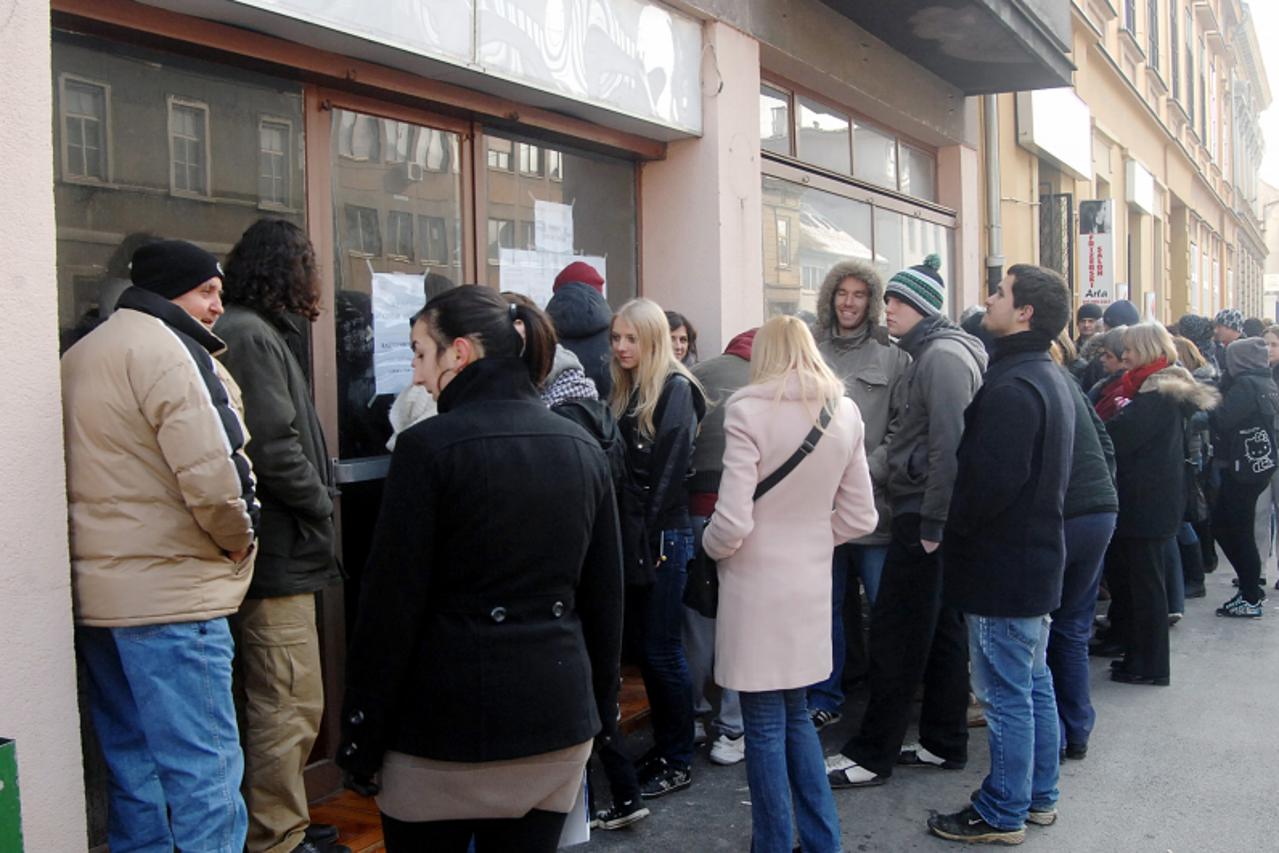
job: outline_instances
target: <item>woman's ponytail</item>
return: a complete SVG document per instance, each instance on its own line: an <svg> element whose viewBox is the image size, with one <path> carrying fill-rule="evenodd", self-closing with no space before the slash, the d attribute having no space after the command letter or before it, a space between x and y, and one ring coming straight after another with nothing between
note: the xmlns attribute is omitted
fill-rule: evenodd
<svg viewBox="0 0 1279 853"><path fill-rule="evenodd" d="M533 384L540 388L552 369L557 341L555 329L549 317L529 299L519 294L505 292L501 295L509 303L512 321L522 323L524 332L522 352L520 356L528 367Z"/></svg>
<svg viewBox="0 0 1279 853"><path fill-rule="evenodd" d="M548 316L530 300L518 294L499 294L486 286L467 285L448 290L430 299L424 308L413 318L413 322L424 321L437 345L441 349L457 338L471 338L477 340L483 351L483 357L516 357L524 361L534 386L540 386L551 370L555 353L556 337L553 325Z"/></svg>

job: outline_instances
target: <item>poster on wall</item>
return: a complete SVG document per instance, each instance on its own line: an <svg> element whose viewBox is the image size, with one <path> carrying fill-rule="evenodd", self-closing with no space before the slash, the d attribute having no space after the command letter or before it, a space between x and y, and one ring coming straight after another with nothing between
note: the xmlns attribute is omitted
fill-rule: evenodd
<svg viewBox="0 0 1279 853"><path fill-rule="evenodd" d="M412 354L409 320L423 306L423 275L384 272L372 274L372 300L374 351L374 370L377 395L397 394L412 382Z"/></svg>
<svg viewBox="0 0 1279 853"><path fill-rule="evenodd" d="M1114 203L1112 199L1081 201L1079 205L1079 219L1078 264L1083 303L1107 305L1116 299L1114 275Z"/></svg>

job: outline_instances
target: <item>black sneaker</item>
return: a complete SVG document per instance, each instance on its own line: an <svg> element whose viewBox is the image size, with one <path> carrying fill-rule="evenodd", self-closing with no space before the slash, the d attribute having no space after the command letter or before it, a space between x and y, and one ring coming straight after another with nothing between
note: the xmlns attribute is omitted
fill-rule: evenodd
<svg viewBox="0 0 1279 853"><path fill-rule="evenodd" d="M934 834L944 839L969 843L997 843L1009 845L1017 845L1025 842L1025 831L1024 827L1013 830L1003 830L988 824L973 807L969 806L959 812L952 814L934 814L927 821L928 828Z"/></svg>
<svg viewBox="0 0 1279 853"><path fill-rule="evenodd" d="M650 810L637 800L633 800L613 805L610 809L597 812L592 823L593 827L605 830L616 830L633 824L650 815Z"/></svg>
<svg viewBox="0 0 1279 853"><path fill-rule="evenodd" d="M641 796L645 799L655 799L691 786L691 772L689 768L672 765L664 759L658 759L653 768L653 772L645 779L641 779Z"/></svg>

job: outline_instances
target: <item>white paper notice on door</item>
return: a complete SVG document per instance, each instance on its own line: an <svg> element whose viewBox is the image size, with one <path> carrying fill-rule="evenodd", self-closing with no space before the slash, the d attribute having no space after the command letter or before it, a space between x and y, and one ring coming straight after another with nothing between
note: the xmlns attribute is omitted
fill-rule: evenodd
<svg viewBox="0 0 1279 853"><path fill-rule="evenodd" d="M540 307L545 308L551 297L555 278L566 266L575 261L581 261L592 265L607 282L606 259L600 256L573 255L568 253L555 253L542 251L501 248L499 254L500 276L499 286L502 291L512 291L526 295Z"/></svg>
<svg viewBox="0 0 1279 853"><path fill-rule="evenodd" d="M423 276L400 273L373 273L372 278L372 298L375 384L377 395L397 394L412 382L412 355L409 320L424 304Z"/></svg>
<svg viewBox="0 0 1279 853"><path fill-rule="evenodd" d="M574 237L573 206L544 200L535 200L535 214L534 233L535 247L538 251L552 253L572 253Z"/></svg>

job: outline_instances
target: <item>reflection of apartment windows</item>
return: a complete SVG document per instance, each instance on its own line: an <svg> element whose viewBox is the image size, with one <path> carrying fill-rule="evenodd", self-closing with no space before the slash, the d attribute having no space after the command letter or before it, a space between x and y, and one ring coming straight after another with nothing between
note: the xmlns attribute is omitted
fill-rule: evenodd
<svg viewBox="0 0 1279 853"><path fill-rule="evenodd" d="M819 267L810 265L803 265L801 268L801 284L803 292L816 294L819 290L824 276L823 270Z"/></svg>
<svg viewBox="0 0 1279 853"><path fill-rule="evenodd" d="M382 255L382 245L377 210L348 204L345 208L346 230L346 244L349 251L372 256Z"/></svg>
<svg viewBox="0 0 1279 853"><path fill-rule="evenodd" d="M487 143L487 162L490 169L506 171L512 171L512 142L508 140L495 138L488 138Z"/></svg>
<svg viewBox="0 0 1279 853"><path fill-rule="evenodd" d="M518 151L519 169L522 174L528 175L541 176L543 172L541 150L536 146L518 142Z"/></svg>
<svg viewBox="0 0 1279 853"><path fill-rule="evenodd" d="M285 207L289 206L291 124L286 121L273 119L262 119L259 124L259 200L264 206Z"/></svg>
<svg viewBox="0 0 1279 853"><path fill-rule="evenodd" d="M448 265L450 261L450 254L448 245L446 224L444 218L431 216L419 216L420 248L420 258L423 263L429 263L439 265Z"/></svg>
<svg viewBox="0 0 1279 853"><path fill-rule="evenodd" d="M60 79L61 85L60 101L62 125L63 178L109 181L108 156L108 116L109 86L63 75Z"/></svg>
<svg viewBox="0 0 1279 853"><path fill-rule="evenodd" d="M534 249L536 241L535 234L535 223L530 221L520 221L519 228L520 239L517 247L524 249Z"/></svg>
<svg viewBox="0 0 1279 853"><path fill-rule="evenodd" d="M412 148L415 127L407 123L388 119L382 119L383 141L382 148L386 162L409 162Z"/></svg>
<svg viewBox="0 0 1279 853"><path fill-rule="evenodd" d="M515 248L515 223L511 220L489 218L488 223L488 259L490 263L498 263L500 255L500 248Z"/></svg>
<svg viewBox="0 0 1279 853"><path fill-rule="evenodd" d="M443 172L449 168L451 148L449 141L452 134L447 135L443 132L428 128L422 130L419 145L422 151L422 161L427 170L435 172Z"/></svg>
<svg viewBox="0 0 1279 853"><path fill-rule="evenodd" d="M171 176L171 188L173 192L209 196L209 155L207 142L209 134L209 114L207 104L171 96L169 100L169 121Z"/></svg>
<svg viewBox="0 0 1279 853"><path fill-rule="evenodd" d="M377 118L344 110L340 114L340 119L337 132L338 140L338 152L340 156L357 160L368 160L380 158L379 126Z"/></svg>
<svg viewBox="0 0 1279 853"><path fill-rule="evenodd" d="M398 211L390 211L387 218L388 226L388 255L410 261L414 259L413 238L413 216L409 213Z"/></svg>
<svg viewBox="0 0 1279 853"><path fill-rule="evenodd" d="M563 181L563 157L562 152L546 149L547 173L549 178L554 181Z"/></svg>
<svg viewBox="0 0 1279 853"><path fill-rule="evenodd" d="M791 244L789 219L777 216L776 221L777 243L777 267L782 268L789 267L791 263Z"/></svg>

